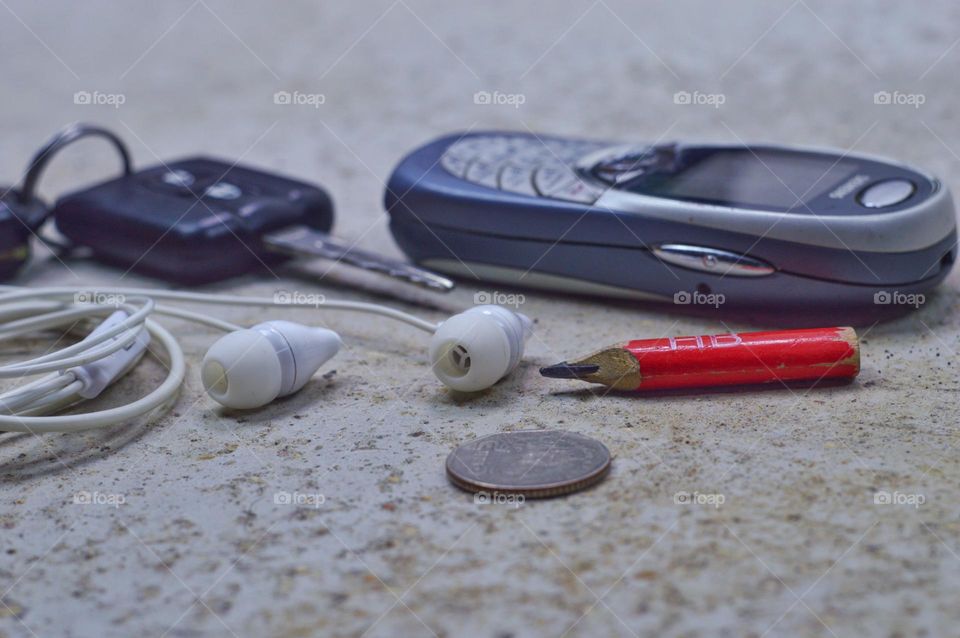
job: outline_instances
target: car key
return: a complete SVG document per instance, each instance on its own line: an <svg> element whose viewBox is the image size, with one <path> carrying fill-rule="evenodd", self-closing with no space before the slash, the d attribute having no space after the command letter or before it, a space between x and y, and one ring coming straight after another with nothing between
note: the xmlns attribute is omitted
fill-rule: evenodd
<svg viewBox="0 0 960 638"><path fill-rule="evenodd" d="M453 283L447 278L404 262L385 258L368 251L355 248L343 241L303 225L297 225L262 235L261 239L268 248L296 257L301 256L323 258L338 261L367 270L381 273L435 290L448 291L453 287Z"/></svg>
<svg viewBox="0 0 960 638"><path fill-rule="evenodd" d="M253 271L263 270L291 256L333 259L434 290L447 291L453 288L453 281L415 266L356 249L328 234L333 224L333 204L328 194L320 187L248 167L209 158L195 157L132 172L59 198L51 212L58 230L75 245L87 247L99 261L179 284L194 285L217 281Z"/></svg>

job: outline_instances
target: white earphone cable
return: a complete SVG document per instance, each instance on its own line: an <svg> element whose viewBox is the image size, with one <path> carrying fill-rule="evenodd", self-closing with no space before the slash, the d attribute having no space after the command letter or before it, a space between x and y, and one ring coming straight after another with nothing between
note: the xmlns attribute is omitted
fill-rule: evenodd
<svg viewBox="0 0 960 638"><path fill-rule="evenodd" d="M50 328L75 325L88 319L103 318L121 309L125 314L111 317L83 341L28 360L0 366L0 378L19 378L47 373L43 377L0 394L0 431L42 432L73 431L122 423L143 415L175 399L183 382L186 366L182 349L171 332L150 318L153 313L195 322L228 332L242 327L202 313L173 306L157 305L154 300L215 305L327 309L371 313L402 322L432 334L438 329L438 325L401 311L381 305L348 301L280 301L270 298L117 287L74 287L28 288L0 285L0 343ZM104 361L135 344L145 330L158 341L168 360L168 373L162 384L145 396L125 405L89 413L54 415L50 414L81 401L84 384L71 369ZM95 303L108 297L110 303ZM128 365L137 363L135 357Z"/></svg>

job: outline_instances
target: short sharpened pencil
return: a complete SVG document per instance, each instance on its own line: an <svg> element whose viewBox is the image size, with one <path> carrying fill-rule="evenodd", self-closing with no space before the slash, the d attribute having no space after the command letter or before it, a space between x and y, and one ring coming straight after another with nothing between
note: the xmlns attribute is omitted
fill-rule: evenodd
<svg viewBox="0 0 960 638"><path fill-rule="evenodd" d="M860 371L859 343L855 330L849 327L786 330L635 340L607 347L582 358L542 368L540 372L545 377L580 380L604 385L615 389L639 391L796 381L819 381L825 379L854 378Z"/></svg>

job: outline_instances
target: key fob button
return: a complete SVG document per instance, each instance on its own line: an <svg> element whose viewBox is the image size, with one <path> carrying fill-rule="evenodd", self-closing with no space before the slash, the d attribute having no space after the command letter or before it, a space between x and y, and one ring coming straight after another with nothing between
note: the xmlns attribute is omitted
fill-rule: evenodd
<svg viewBox="0 0 960 638"><path fill-rule="evenodd" d="M205 197L222 200L233 200L242 197L242 190L236 185L226 182L216 182L205 189L204 194Z"/></svg>
<svg viewBox="0 0 960 638"><path fill-rule="evenodd" d="M197 222L198 228L210 228L223 225L224 226L228 226L233 216L231 213L223 211L214 211Z"/></svg>
<svg viewBox="0 0 960 638"><path fill-rule="evenodd" d="M191 173L182 169L173 169L162 174L161 181L171 186L180 187L190 187L195 181L195 176Z"/></svg>

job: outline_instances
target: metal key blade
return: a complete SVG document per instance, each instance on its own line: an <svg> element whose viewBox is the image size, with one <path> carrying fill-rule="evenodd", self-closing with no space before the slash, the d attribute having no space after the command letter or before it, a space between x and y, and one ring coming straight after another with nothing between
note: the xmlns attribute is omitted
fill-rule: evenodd
<svg viewBox="0 0 960 638"><path fill-rule="evenodd" d="M261 238L266 247L272 250L294 256L330 259L368 270L380 273L436 291L448 292L454 288L454 284L450 279L410 264L385 258L370 252L352 247L343 241L306 226L298 225L265 234Z"/></svg>

